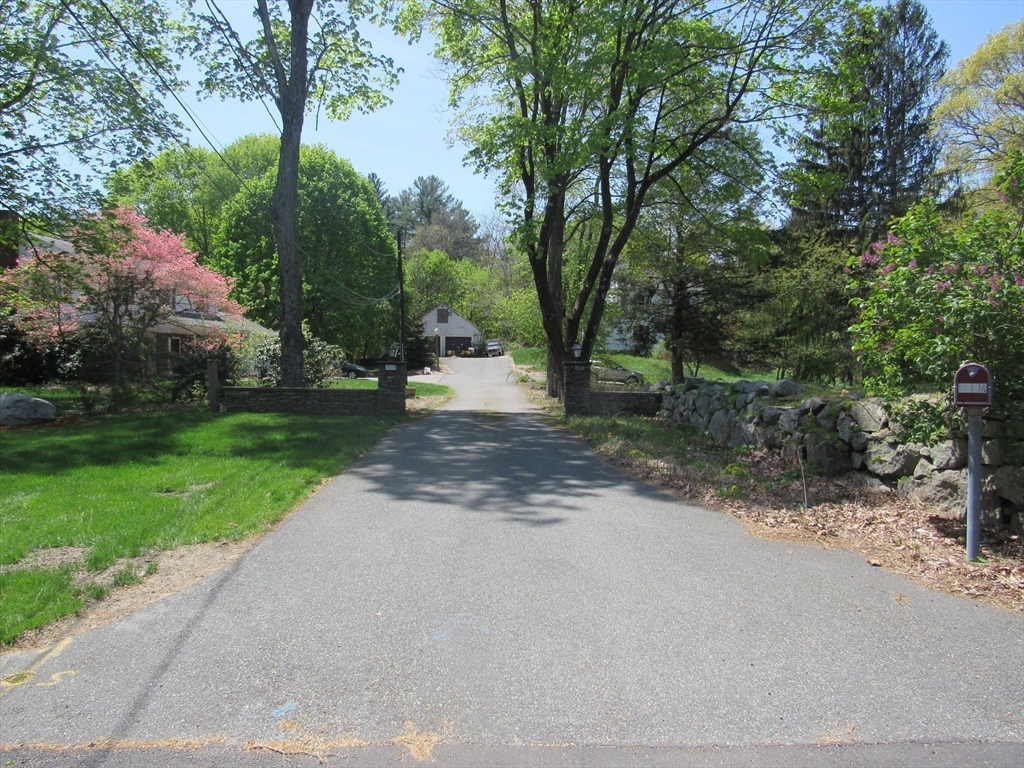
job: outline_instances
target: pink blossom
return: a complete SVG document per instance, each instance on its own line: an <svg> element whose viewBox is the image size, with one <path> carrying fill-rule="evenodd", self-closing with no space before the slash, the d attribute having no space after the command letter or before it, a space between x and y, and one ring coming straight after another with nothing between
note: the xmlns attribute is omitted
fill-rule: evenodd
<svg viewBox="0 0 1024 768"><path fill-rule="evenodd" d="M986 300L991 306L996 307L1001 306L1002 302L993 296L989 296Z"/></svg>
<svg viewBox="0 0 1024 768"><path fill-rule="evenodd" d="M890 231L887 235L887 241L889 245L902 246L906 242L904 238L900 238Z"/></svg>
<svg viewBox="0 0 1024 768"><path fill-rule="evenodd" d="M914 269L918 268L917 267L917 262L916 258L912 258L910 262L909 263L909 268Z"/></svg>
<svg viewBox="0 0 1024 768"><path fill-rule="evenodd" d="M949 287L953 284L949 281L938 281L936 284L936 291L941 292Z"/></svg>
<svg viewBox="0 0 1024 768"><path fill-rule="evenodd" d="M878 254L871 252L867 252L861 255L860 264L863 266L873 265L878 263L879 259Z"/></svg>
<svg viewBox="0 0 1024 768"><path fill-rule="evenodd" d="M1017 272L1014 272L1014 282L1016 286L1020 287L1024 287L1024 276Z"/></svg>
<svg viewBox="0 0 1024 768"><path fill-rule="evenodd" d="M871 252L876 254L881 252L885 247L885 243L879 241L872 243L869 247Z"/></svg>
<svg viewBox="0 0 1024 768"><path fill-rule="evenodd" d="M987 266L983 265L976 265L973 269L975 275L979 276L983 276L987 271Z"/></svg>
<svg viewBox="0 0 1024 768"><path fill-rule="evenodd" d="M959 262L955 262L952 266L952 269L953 273L959 273L961 270L961 265Z"/></svg>
<svg viewBox="0 0 1024 768"><path fill-rule="evenodd" d="M930 276L934 274L935 272L935 267L930 265L926 271L926 274Z"/></svg>
<svg viewBox="0 0 1024 768"><path fill-rule="evenodd" d="M880 274L886 275L894 271L896 267L894 263L890 263L885 266L880 270Z"/></svg>
<svg viewBox="0 0 1024 768"><path fill-rule="evenodd" d="M886 289L887 285L885 281L879 280L877 284L878 288L882 290Z"/></svg>
<svg viewBox="0 0 1024 768"><path fill-rule="evenodd" d="M843 270L844 274L851 274L852 272L852 270L848 267L844 267Z"/></svg>
<svg viewBox="0 0 1024 768"><path fill-rule="evenodd" d="M999 274L995 272L990 278L989 282L990 290L994 293L999 290Z"/></svg>

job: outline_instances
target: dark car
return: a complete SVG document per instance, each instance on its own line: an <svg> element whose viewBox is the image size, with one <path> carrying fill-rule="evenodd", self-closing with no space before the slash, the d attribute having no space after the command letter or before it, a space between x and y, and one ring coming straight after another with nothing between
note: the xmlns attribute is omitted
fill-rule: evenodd
<svg viewBox="0 0 1024 768"><path fill-rule="evenodd" d="M341 368L342 374L343 377L352 379L364 377L368 376L369 372L365 367L351 363L344 363Z"/></svg>

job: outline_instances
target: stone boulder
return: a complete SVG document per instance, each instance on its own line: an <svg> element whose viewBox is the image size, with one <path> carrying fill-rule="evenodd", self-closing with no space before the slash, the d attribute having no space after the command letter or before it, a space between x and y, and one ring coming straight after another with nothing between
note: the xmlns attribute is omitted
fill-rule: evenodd
<svg viewBox="0 0 1024 768"><path fill-rule="evenodd" d="M1015 466L1006 465L999 468L992 475L992 483L997 494L1002 498L1006 499L1018 507L1024 507L1024 468Z"/></svg>
<svg viewBox="0 0 1024 768"><path fill-rule="evenodd" d="M772 387L772 394L777 397L785 397L798 394L802 392L801 386L789 379L784 378L778 380Z"/></svg>
<svg viewBox="0 0 1024 768"><path fill-rule="evenodd" d="M913 446L877 441L872 441L869 445L866 452L866 465L868 470L880 477L890 479L910 475L915 468L920 458L920 452Z"/></svg>
<svg viewBox="0 0 1024 768"><path fill-rule="evenodd" d="M716 411L707 426L708 433L712 438L716 442L723 445L728 443L734 419L733 413L725 409Z"/></svg>
<svg viewBox="0 0 1024 768"><path fill-rule="evenodd" d="M835 434L827 432L813 432L806 435L804 442L806 449L807 462L827 477L837 477L846 473L851 469L850 451L847 447Z"/></svg>
<svg viewBox="0 0 1024 768"><path fill-rule="evenodd" d="M914 499L925 505L939 508L948 512L960 513L966 508L967 488L967 479L965 470L930 471L918 477L900 479L897 492L902 496Z"/></svg>
<svg viewBox="0 0 1024 768"><path fill-rule="evenodd" d="M967 466L967 442L963 440L946 440L930 447L931 461L935 468L939 470L961 469Z"/></svg>
<svg viewBox="0 0 1024 768"><path fill-rule="evenodd" d="M871 398L854 402L851 407L850 412L851 417L861 431L871 434L878 432L888 425L888 417L881 401L875 398Z"/></svg>
<svg viewBox="0 0 1024 768"><path fill-rule="evenodd" d="M14 426L27 425L53 421L56 417L56 408L51 402L22 393L0 393L0 426Z"/></svg>
<svg viewBox="0 0 1024 768"><path fill-rule="evenodd" d="M795 434L799 428L801 418L801 414L799 408L789 408L784 410L779 419L778 423L781 429L788 434Z"/></svg>
<svg viewBox="0 0 1024 768"><path fill-rule="evenodd" d="M781 416L789 409L770 405L765 407L761 413L761 421L764 426L774 426L778 424Z"/></svg>

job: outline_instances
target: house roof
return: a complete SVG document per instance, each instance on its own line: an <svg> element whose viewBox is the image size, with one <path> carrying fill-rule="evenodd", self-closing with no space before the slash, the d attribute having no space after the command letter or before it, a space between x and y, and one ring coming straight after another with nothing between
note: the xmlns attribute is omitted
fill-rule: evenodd
<svg viewBox="0 0 1024 768"><path fill-rule="evenodd" d="M178 314L159 323L149 328L149 332L158 334L204 336L221 332L230 334L237 333L244 335L263 335L276 336L277 332L240 316L221 316L214 318L198 315L198 313L187 312Z"/></svg>
<svg viewBox="0 0 1024 768"><path fill-rule="evenodd" d="M452 315L459 318L466 323L473 327L478 335L482 336L483 332L477 325L446 305L437 305L422 316L421 320L424 324L425 332L428 337L433 334L426 326L432 324L427 322L428 318L436 317L436 313L438 309L445 309Z"/></svg>

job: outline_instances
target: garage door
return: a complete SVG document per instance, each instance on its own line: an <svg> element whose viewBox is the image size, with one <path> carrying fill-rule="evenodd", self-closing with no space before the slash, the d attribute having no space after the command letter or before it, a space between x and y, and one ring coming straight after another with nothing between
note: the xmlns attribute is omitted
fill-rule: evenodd
<svg viewBox="0 0 1024 768"><path fill-rule="evenodd" d="M472 348L472 337L459 337L449 336L444 339L445 347L445 354L448 355L454 353L459 356L463 352Z"/></svg>

